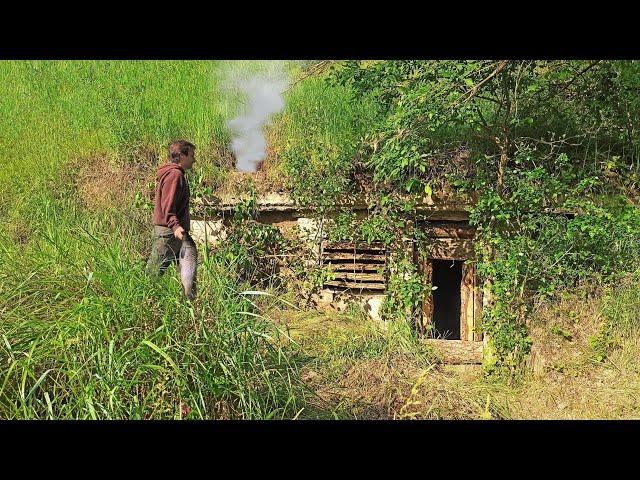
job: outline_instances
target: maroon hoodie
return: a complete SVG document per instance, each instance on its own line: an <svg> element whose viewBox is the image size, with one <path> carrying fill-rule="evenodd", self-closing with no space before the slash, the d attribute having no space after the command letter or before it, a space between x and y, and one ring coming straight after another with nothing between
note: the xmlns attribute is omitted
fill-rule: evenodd
<svg viewBox="0 0 640 480"><path fill-rule="evenodd" d="M189 203L190 193L188 184L185 177L183 168L178 163L170 163L159 167L157 174L157 184L155 194L155 204L153 216L153 224L170 228L174 233L179 225L187 232L190 228Z"/></svg>

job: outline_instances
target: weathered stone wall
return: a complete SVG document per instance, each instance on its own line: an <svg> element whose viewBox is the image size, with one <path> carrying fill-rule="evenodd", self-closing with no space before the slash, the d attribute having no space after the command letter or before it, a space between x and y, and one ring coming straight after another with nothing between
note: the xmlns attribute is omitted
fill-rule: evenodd
<svg viewBox="0 0 640 480"><path fill-rule="evenodd" d="M312 253L309 257L309 268L320 263L320 243L327 238L327 225L331 220L314 218L312 212L299 209L287 195L273 193L259 197L256 202L257 221L277 227L286 238L296 238L302 241L302 245ZM206 201L200 201L195 206L192 222L192 235L195 241L201 243L208 242L214 246L228 237L225 225L225 216L229 216L239 202L246 201L248 197L237 196ZM352 302L358 303L372 319L380 320L380 308L385 297L384 293L376 294L361 294L324 289L311 296L312 300L319 308L327 308L339 311L345 311ZM419 217L424 221L464 221L468 220L467 204L435 204L429 196L418 207ZM343 205L352 209L360 219L367 215L367 206L363 204ZM410 237L402 240L402 247L409 258L413 256L413 243ZM396 268L394 255L390 251L388 268L393 272ZM470 249L471 242L457 242L464 251ZM444 244L448 239L439 240L438 247L450 247Z"/></svg>

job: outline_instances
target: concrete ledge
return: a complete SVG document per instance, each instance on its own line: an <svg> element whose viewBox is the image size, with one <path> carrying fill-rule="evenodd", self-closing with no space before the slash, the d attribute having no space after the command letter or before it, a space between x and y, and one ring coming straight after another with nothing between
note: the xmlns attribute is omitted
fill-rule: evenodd
<svg viewBox="0 0 640 480"><path fill-rule="evenodd" d="M434 215L438 218L446 218L446 215L441 217L437 214L450 213L458 219L463 220L468 218L468 211L471 207L471 204L456 201L436 200L430 197L425 197L416 203L416 211ZM233 196L212 197L194 202L192 215L194 218L203 215L205 211L220 214L231 211L240 203L249 199L249 195L237 195ZM256 211L261 212L309 211L309 209L298 206L288 194L270 193L256 198ZM336 206L336 210L343 208L348 208L354 210L365 210L369 207L362 199L354 201L348 201Z"/></svg>
<svg viewBox="0 0 640 480"><path fill-rule="evenodd" d="M416 201L416 211L423 220L436 221L440 220L449 221L468 221L469 212L473 205L472 201L458 198L434 198L430 196L426 196ZM218 197L213 196L192 201L192 218L200 219L206 216L216 216L231 212L240 203L246 201L250 198L248 194L241 195L226 195ZM256 197L256 211L261 212L297 212L301 216L305 216L302 212L310 213L314 208L305 208L295 204L292 198L287 193L269 193ZM336 205L335 210L346 208L356 211L361 210L367 210L368 206L364 201L349 199L343 203ZM562 209L552 206L548 206L542 210L548 214L562 215L571 218L582 213L578 210L570 210Z"/></svg>

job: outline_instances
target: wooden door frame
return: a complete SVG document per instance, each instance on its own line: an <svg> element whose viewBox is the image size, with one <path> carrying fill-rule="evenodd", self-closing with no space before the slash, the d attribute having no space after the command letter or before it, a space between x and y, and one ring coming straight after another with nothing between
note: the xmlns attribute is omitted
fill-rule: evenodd
<svg viewBox="0 0 640 480"><path fill-rule="evenodd" d="M482 341L481 321L482 311L482 290L477 275L475 263L462 263L462 277L460 287L461 304L460 315L460 341ZM420 317L416 323L420 334L427 332L433 321L433 300L432 291L425 293L420 311ZM434 258L428 257L419 259L419 270L425 283L432 284L433 276L433 260L448 260L464 262L468 259L460 258Z"/></svg>

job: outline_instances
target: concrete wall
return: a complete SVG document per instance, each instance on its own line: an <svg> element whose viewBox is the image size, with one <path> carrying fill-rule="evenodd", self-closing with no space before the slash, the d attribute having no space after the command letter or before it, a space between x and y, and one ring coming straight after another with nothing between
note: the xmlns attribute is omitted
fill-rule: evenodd
<svg viewBox="0 0 640 480"><path fill-rule="evenodd" d="M288 213L278 212L265 212L259 216L259 221L277 228L282 232L285 237L301 239L303 246L313 252L308 266L313 267L318 263L320 250L319 246L323 239L327 239L326 220L303 217L295 217ZM384 294L358 295L346 292L334 292L328 289L324 289L311 296L313 303L321 309L330 309L341 312L346 310L350 303L357 303L373 320L380 320L380 307L384 299ZM212 246L216 246L227 238L228 232L223 219L204 220L196 218L191 220L191 234L195 241L200 244L207 242Z"/></svg>

